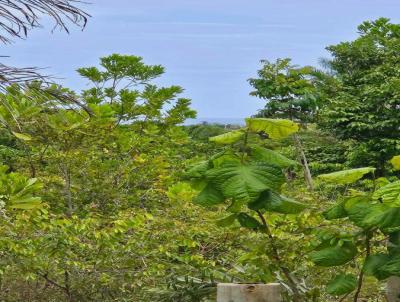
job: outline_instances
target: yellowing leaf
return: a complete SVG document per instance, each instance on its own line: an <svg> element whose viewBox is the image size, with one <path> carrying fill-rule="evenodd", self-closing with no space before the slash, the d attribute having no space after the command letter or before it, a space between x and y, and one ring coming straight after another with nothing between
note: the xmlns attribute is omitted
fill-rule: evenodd
<svg viewBox="0 0 400 302"><path fill-rule="evenodd" d="M394 204L392 205L396 206L400 206L400 181L396 181L392 183L390 183L380 188L376 191L374 192L373 197L374 200L380 200L381 202Z"/></svg>
<svg viewBox="0 0 400 302"><path fill-rule="evenodd" d="M298 132L299 128L298 124L294 123L293 121L282 119L278 119L256 118L247 118L246 121L247 126L251 131L256 132L265 132L272 139L282 139L287 137L294 133Z"/></svg>
<svg viewBox="0 0 400 302"><path fill-rule="evenodd" d="M31 141L32 140L31 136L30 136L27 134L20 133L16 132L12 132L14 136L21 140L27 141Z"/></svg>
<svg viewBox="0 0 400 302"><path fill-rule="evenodd" d="M367 167L362 168L352 169L340 171L327 174L322 174L317 177L327 182L339 184L350 184L355 182L360 179L365 175L367 174L375 171L375 168Z"/></svg>
<svg viewBox="0 0 400 302"><path fill-rule="evenodd" d="M244 135L244 134L243 130L237 130L229 132L217 136L211 137L210 136L209 141L214 142L218 144L231 144L236 142L240 140Z"/></svg>
<svg viewBox="0 0 400 302"><path fill-rule="evenodd" d="M30 197L26 198L17 200L12 200L12 204L10 206L11 208L18 209L22 209L27 210L36 208L40 208L42 206L41 199L42 198L36 197Z"/></svg>
<svg viewBox="0 0 400 302"><path fill-rule="evenodd" d="M394 170L400 170L400 155L396 155L398 156L394 156L390 161L393 166Z"/></svg>

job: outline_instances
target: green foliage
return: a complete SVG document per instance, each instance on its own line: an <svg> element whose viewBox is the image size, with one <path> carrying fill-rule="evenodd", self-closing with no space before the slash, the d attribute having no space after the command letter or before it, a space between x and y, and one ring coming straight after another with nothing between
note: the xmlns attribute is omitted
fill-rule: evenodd
<svg viewBox="0 0 400 302"><path fill-rule="evenodd" d="M329 242L324 242L314 251L310 253L310 259L316 264L324 267L339 266L347 263L353 259L357 254L357 249L353 242L347 241L339 241L332 244Z"/></svg>
<svg viewBox="0 0 400 302"><path fill-rule="evenodd" d="M26 210L40 208L42 205L41 199L38 195L42 187L42 185L34 178L29 179L17 173L7 173L8 167L6 166L0 166L0 193L2 205L8 208L13 209L24 209Z"/></svg>
<svg viewBox="0 0 400 302"><path fill-rule="evenodd" d="M139 57L114 55L103 59L100 68L81 69L80 73L92 82L93 86L80 95L59 86L44 88L38 94L39 82L25 87L11 87L0 96L1 145L2 158L9 166L9 172L5 167L0 170L1 189L0 214L0 258L1 299L9 301L85 301L89 300L104 301L124 300L127 296L136 301L150 301L154 295L146 290L158 283L161 289L171 276L183 274L199 275L202 271L208 276L216 269L227 270L217 261L220 257L235 258L237 252L230 248L230 240L236 241L236 235L228 231L229 239L226 247L220 247L226 235L222 236L216 227L202 228L203 219L216 216L187 202L198 193L183 183L174 184L184 169L185 161L198 151L198 143L191 140L180 123L185 119L194 115L187 100L179 98L180 87L158 87L149 81L162 73L162 67L145 65ZM67 96L61 103L54 94ZM80 107L74 102L79 98Z"/></svg>
<svg viewBox="0 0 400 302"><path fill-rule="evenodd" d="M214 280L207 282L198 278L188 277L183 278L179 277L171 280L166 289L161 289L157 288L150 290L152 292L159 302L168 302L172 301L187 302L195 302L212 301L208 299L213 296L215 299L216 288L216 284Z"/></svg>
<svg viewBox="0 0 400 302"><path fill-rule="evenodd" d="M254 118L247 118L245 127L217 125L181 126L186 119L196 117L188 99L180 97L183 91L180 86L159 87L154 83L165 71L161 65L146 65L141 57L116 54L102 58L98 67L79 68L78 73L91 84L79 94L57 85L46 87L40 83L9 87L0 94L0 274L1 300L8 301L210 301L215 300L216 282L281 282L290 301L342 301L354 291L352 299L381 300L381 282L392 276L400 276L400 182L396 176L374 179L385 173L399 170L398 141L398 80L399 26L384 19L361 24L359 39L327 48L332 54L329 73L319 72L312 68L292 66L289 59L278 60L274 63L264 61L257 78L248 80L255 90L252 94L267 100L266 108ZM315 191L309 192L297 176L301 172L296 156L302 165L308 160L312 171L322 173Z"/></svg>
<svg viewBox="0 0 400 302"><path fill-rule="evenodd" d="M400 259L397 241L400 224L398 218L400 214L400 209L398 200L399 190L399 180L391 183L383 182L377 187L378 182L374 180L374 185L371 192L366 193L360 192L354 192L347 196L340 198L338 203L323 213L325 218L329 220L339 219L351 222L356 228L350 228L347 233L331 233L326 236L322 236L322 241L309 256L314 263L320 266L342 266L362 258L363 267L359 272L357 288L361 289L364 280L362 275L373 276L378 280L384 280L391 276L398 276L400 272L399 267ZM354 184L365 175L374 171L374 168L361 168L357 169L346 170L320 176L320 179L342 185ZM339 295L347 294L356 288L355 277L343 274L328 283L327 290L330 294ZM387 249L387 253L377 252L382 250L381 241L373 241L374 237L383 236L389 236L390 243ZM354 300L358 300L359 289L355 294Z"/></svg>
<svg viewBox="0 0 400 302"><path fill-rule="evenodd" d="M386 254L376 254L374 255L370 255L366 260L364 264L363 271L364 271L366 275L375 277L379 280L383 280L388 278L391 274L386 272L383 270L381 270L384 265L390 260L390 256Z"/></svg>
<svg viewBox="0 0 400 302"><path fill-rule="evenodd" d="M208 143L210 137L217 136L226 132L230 130L225 129L224 125L213 124L209 124L203 123L205 124L194 125L188 126L186 127L187 131L191 138L197 141Z"/></svg>
<svg viewBox="0 0 400 302"><path fill-rule="evenodd" d="M350 42L344 42L327 48L333 58L329 63L334 79L330 77L324 78L320 96L321 96L322 112L319 122L321 127L334 134L340 139L351 140L355 141L352 152L355 158L362 161L364 165L377 166L379 176L386 171L385 163L398 152L399 131L392 131L399 127L399 117L397 108L398 104L399 50L398 46L400 37L399 32L400 25L391 23L385 17L375 21L365 22L358 27L360 37Z"/></svg>
<svg viewBox="0 0 400 302"><path fill-rule="evenodd" d="M118 123L127 122L138 121L142 120L175 125L181 123L187 119L195 117L195 112L189 108L191 100L177 97L184 91L181 87L177 86L163 87L160 88L149 82L164 73L164 68L159 65L147 65L143 62L141 57L125 55L114 54L100 59L100 69L96 67L90 67L78 69L79 74L93 83L94 87L83 92L83 98L90 106L108 103L111 110L115 112Z"/></svg>
<svg viewBox="0 0 400 302"><path fill-rule="evenodd" d="M313 97L314 85L312 80L314 69L309 66L301 67L293 66L290 59L279 59L274 63L264 60L260 62L264 65L258 72L258 78L252 78L248 81L255 90L250 94L266 100L267 100L265 107L258 115L260 117L268 117L289 119L305 123L312 122L317 110L317 104L315 98Z"/></svg>
<svg viewBox="0 0 400 302"><path fill-rule="evenodd" d="M351 292L355 289L357 284L357 280L355 276L350 274L343 274L336 276L334 279L329 282L326 289L329 294L334 295L343 295Z"/></svg>
<svg viewBox="0 0 400 302"><path fill-rule="evenodd" d="M214 155L207 161L203 161L190 168L186 174L192 180L193 188L197 188L202 184L202 189L194 199L195 203L214 209L216 205L224 205L226 210L232 214L222 217L217 221L217 225L224 227L233 226L236 220L241 227L267 235L273 248L272 252L275 268L285 274L285 282L290 289L295 301L300 301L300 294L298 286L295 282L286 265L281 259L272 234L264 214L267 212L283 214L299 214L307 207L306 205L281 195L282 188L285 182L283 169L296 165L293 161L274 151L258 146L260 133L267 134L269 138L283 139L298 131L298 125L288 120L256 119L246 119L247 128L226 133L209 139L212 141L229 145L223 151ZM257 255L264 255L266 251L258 251Z"/></svg>

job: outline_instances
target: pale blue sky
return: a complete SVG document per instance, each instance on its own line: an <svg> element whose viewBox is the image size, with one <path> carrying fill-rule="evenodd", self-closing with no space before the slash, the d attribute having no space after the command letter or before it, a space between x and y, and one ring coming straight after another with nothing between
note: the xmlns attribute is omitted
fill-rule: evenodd
<svg viewBox="0 0 400 302"><path fill-rule="evenodd" d="M13 45L3 46L0 54L12 56L4 63L22 66L36 66L49 67L46 72L60 77L65 85L77 90L87 85L74 71L79 67L96 65L99 57L114 53L141 55L147 64L164 64L167 72L159 83L165 85L177 84L185 87L185 97L191 98L199 117L239 118L253 114L264 105L263 101L248 95L251 89L246 80L257 72L260 59L274 60L279 57L292 57L294 63L316 65L320 57L327 57L325 46L356 37L356 26L364 20L369 20L384 16L398 23L400 19L400 0L175 0L92 0L86 9L93 16L84 32L72 28L70 36L63 33L50 33L51 26L33 31L27 40L17 41Z"/></svg>

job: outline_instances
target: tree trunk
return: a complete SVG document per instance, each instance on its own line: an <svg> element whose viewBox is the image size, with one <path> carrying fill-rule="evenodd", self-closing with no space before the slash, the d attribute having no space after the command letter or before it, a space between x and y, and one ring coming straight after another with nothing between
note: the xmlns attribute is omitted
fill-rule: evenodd
<svg viewBox="0 0 400 302"><path fill-rule="evenodd" d="M65 197L67 209L67 214L69 217L72 216L73 212L72 191L71 193L71 176L69 168L65 166L63 170L64 174L64 182L65 180L64 189Z"/></svg>
<svg viewBox="0 0 400 302"><path fill-rule="evenodd" d="M388 278L386 287L387 299L388 302L400 302L400 277L393 276L389 278Z"/></svg>
<svg viewBox="0 0 400 302"><path fill-rule="evenodd" d="M263 284L243 284L225 283L221 283L217 285L217 302L282 302L281 291L281 286L279 283Z"/></svg>
<svg viewBox="0 0 400 302"><path fill-rule="evenodd" d="M307 159L301 142L297 134L294 134L293 139L294 137L295 146L297 150L298 156L303 168L305 181L310 191L313 191L314 189L312 177L309 167Z"/></svg>

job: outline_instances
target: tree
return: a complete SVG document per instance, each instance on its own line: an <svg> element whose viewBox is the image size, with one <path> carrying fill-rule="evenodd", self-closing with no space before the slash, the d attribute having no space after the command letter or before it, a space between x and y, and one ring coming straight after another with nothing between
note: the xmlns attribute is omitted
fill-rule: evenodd
<svg viewBox="0 0 400 302"><path fill-rule="evenodd" d="M360 36L352 42L344 42L327 48L333 57L329 64L336 82L333 87L330 79L326 84L326 89L322 96L321 106L323 107L319 124L324 129L334 134L340 139L354 141L353 149L350 155L350 162L356 165L366 164L377 167L377 175L382 175L385 171L385 163L399 151L398 142L400 134L397 130L400 126L400 90L399 86L400 66L400 25L390 23L388 19L382 18L372 22L365 22L358 27Z"/></svg>
<svg viewBox="0 0 400 302"><path fill-rule="evenodd" d="M301 67L293 66L290 59L279 59L274 63L264 60L260 62L264 65L258 72L258 78L253 78L249 79L249 83L256 89L249 94L262 98L267 101L265 108L260 111L256 116L263 117L286 118L299 123L304 126L315 120L317 109L317 105L313 94L315 89L312 79L313 79L314 69L309 66ZM314 188L310 170L299 136L295 135L293 136L300 161L303 167L305 179L310 189Z"/></svg>
<svg viewBox="0 0 400 302"><path fill-rule="evenodd" d="M160 76L164 73L164 68L159 65L148 65L144 64L141 57L125 55L114 54L110 56L101 58L100 63L101 68L94 67L82 68L78 69L79 74L85 78L91 81L94 87L83 92L82 96L85 102L90 106L90 104L108 104L113 111L117 114L117 123L130 123L137 122L142 123L151 122L160 124L175 125L180 124L188 118L194 118L196 113L190 109L190 99L177 97L184 91L180 86L163 87L159 88L150 81Z"/></svg>
<svg viewBox="0 0 400 302"><path fill-rule="evenodd" d="M310 66L300 67L291 64L291 59L279 59L274 63L264 60L260 62L264 65L258 72L258 78L253 78L249 79L249 83L255 90L249 94L267 100L266 106L257 115L263 117L286 118L302 124L306 124L314 121L317 109L316 101L313 94L315 89L314 85L312 81L314 73L314 68Z"/></svg>

